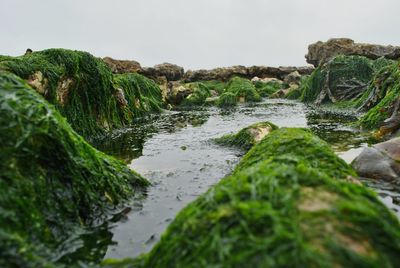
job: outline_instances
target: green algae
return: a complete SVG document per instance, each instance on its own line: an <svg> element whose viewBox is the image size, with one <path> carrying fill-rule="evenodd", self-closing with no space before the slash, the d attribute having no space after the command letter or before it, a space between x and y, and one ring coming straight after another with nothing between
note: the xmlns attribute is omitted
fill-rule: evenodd
<svg viewBox="0 0 400 268"><path fill-rule="evenodd" d="M86 138L101 135L110 130L130 124L132 119L152 111L158 111L162 105L158 86L150 80L136 74L131 74L116 76L116 85L123 85L125 95L130 98L129 107L122 105L118 95L119 91L115 87L111 70L103 61L86 52L68 50L64 49L50 49L42 51L35 52L19 57L10 57L0 58L0 70L5 70L13 73L24 79L61 112L75 130ZM133 101L133 95L137 101Z"/></svg>
<svg viewBox="0 0 400 268"><path fill-rule="evenodd" d="M359 121L360 125L368 129L378 128L382 123L392 115L394 108L394 104L400 95L400 62L396 62L388 66L382 68L374 77L368 89L357 103L357 107L366 106L363 108L369 109L366 114L361 117Z"/></svg>
<svg viewBox="0 0 400 268"><path fill-rule="evenodd" d="M182 101L181 106L200 106L205 104L207 98L210 97L210 90L208 86L207 87L204 83L198 82L193 83L187 84L189 88L193 90L193 92Z"/></svg>
<svg viewBox="0 0 400 268"><path fill-rule="evenodd" d="M267 82L257 81L253 83L257 91L261 97L268 97L273 94L277 92L278 90L282 88L282 84L278 82L273 81Z"/></svg>
<svg viewBox="0 0 400 268"><path fill-rule="evenodd" d="M164 104L162 98L161 90L157 84L154 81L136 73L129 73L125 74L114 75L114 79L115 87L123 90L124 96L126 103L120 106L122 113L125 118L126 122L132 122L132 120L136 120L142 118L151 113L155 113L161 111Z"/></svg>
<svg viewBox="0 0 400 268"><path fill-rule="evenodd" d="M255 87L250 80L243 78L237 77L233 77L228 83L225 92L229 92L234 94L236 96L237 100L241 101L242 100L246 102L256 102L261 101L261 98Z"/></svg>
<svg viewBox="0 0 400 268"><path fill-rule="evenodd" d="M222 94L221 94L217 101L217 106L221 108L233 107L237 105L237 99L235 94L230 92L226 92Z"/></svg>
<svg viewBox="0 0 400 268"><path fill-rule="evenodd" d="M223 136L219 138L214 139L214 142L221 145L237 147L247 152L253 146L260 141L260 138L262 138L270 132L278 128L277 126L269 122L259 122L261 123L256 123L241 130L235 134L228 134Z"/></svg>
<svg viewBox="0 0 400 268"><path fill-rule="evenodd" d="M372 60L361 56L349 56L339 55L324 65L317 67L309 77L301 82L300 87L302 94L300 99L304 102L312 102L316 101L322 90L328 87L332 95L338 97L338 101L349 100L353 101L352 106L355 107L358 99L361 97L365 90L366 86L370 81L378 70L391 63L392 61L385 59ZM347 92L343 93L347 87ZM323 98L321 101L326 102Z"/></svg>
<svg viewBox="0 0 400 268"><path fill-rule="evenodd" d="M108 261L103 264L109 267L395 267L400 261L400 224L394 214L380 202L375 194L349 177L355 174L351 167L337 157L327 144L306 130L281 128L272 132L250 150L240 163L232 175L227 177L193 202L180 212L151 252L134 260Z"/></svg>
<svg viewBox="0 0 400 268"><path fill-rule="evenodd" d="M211 91L212 90L216 91L218 94L222 94L227 86L227 83L223 82L224 81L214 80L211 80L207 81L198 81L200 82L205 86Z"/></svg>
<svg viewBox="0 0 400 268"><path fill-rule="evenodd" d="M50 103L54 104L61 113L68 121L78 133L86 137L101 134L106 130L121 126L124 118L120 118L117 109L115 98L112 98L114 91L112 84L112 73L108 66L100 60L85 52L76 51L61 49L50 49L31 53L26 55L5 60L0 62L0 69L7 70L26 80L38 80L36 88Z"/></svg>
<svg viewBox="0 0 400 268"><path fill-rule="evenodd" d="M56 261L59 253L58 245L78 229L86 227L105 220L109 211L126 199L141 191L142 187L147 186L148 182L121 162L96 150L74 131L60 113L22 80L11 73L0 72L0 146L0 267L51 267L50 262Z"/></svg>

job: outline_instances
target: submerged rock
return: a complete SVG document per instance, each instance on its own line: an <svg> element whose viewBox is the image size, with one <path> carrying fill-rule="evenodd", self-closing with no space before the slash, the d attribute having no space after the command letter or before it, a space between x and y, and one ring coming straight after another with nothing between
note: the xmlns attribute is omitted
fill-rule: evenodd
<svg viewBox="0 0 400 268"><path fill-rule="evenodd" d="M397 182L400 178L400 138L395 138L388 141L381 143L377 144L372 147L365 148L361 153L352 163L353 168L356 170L359 175L364 177Z"/></svg>
<svg viewBox="0 0 400 268"><path fill-rule="evenodd" d="M96 150L74 131L57 110L32 89L21 79L10 73L0 71L0 222L0 267L50 267L50 261L58 260L65 249L57 247L81 228L85 228L105 221L109 211L124 200L132 196L149 183L146 180L131 170L123 163Z"/></svg>
<svg viewBox="0 0 400 268"><path fill-rule="evenodd" d="M345 38L336 38L323 42L319 41L316 43L309 45L308 50L308 54L305 56L308 63L312 64L316 67L323 64L328 62L335 57L339 55L352 55L363 56L372 59L377 59L381 57L385 57L389 59L396 59L400 58L400 47L390 46L386 46L370 44L356 43L351 39Z"/></svg>
<svg viewBox="0 0 400 268"><path fill-rule="evenodd" d="M307 130L282 128L273 131L247 153L231 175L225 178L190 204L179 213L150 253L133 260L126 259L119 264L115 261L110 261L110 266L128 267L129 263L138 267L317 267L395 267L400 261L400 223L394 214L380 202L375 193L358 183L353 183L355 172L331 150L330 146Z"/></svg>

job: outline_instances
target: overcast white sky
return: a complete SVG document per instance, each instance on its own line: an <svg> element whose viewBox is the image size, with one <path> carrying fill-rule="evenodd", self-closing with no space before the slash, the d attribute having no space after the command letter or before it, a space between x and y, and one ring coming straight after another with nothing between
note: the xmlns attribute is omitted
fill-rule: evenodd
<svg viewBox="0 0 400 268"><path fill-rule="evenodd" d="M304 55L307 51L308 44L333 37L350 37L358 42L400 45L400 0L367 1L363 0L140 0L1 0L0 21L0 55L22 55L28 47L36 50L57 47L88 51L96 56L109 56L120 59L135 59L145 67L164 62L172 62L190 69L208 68L235 65L306 65Z"/></svg>

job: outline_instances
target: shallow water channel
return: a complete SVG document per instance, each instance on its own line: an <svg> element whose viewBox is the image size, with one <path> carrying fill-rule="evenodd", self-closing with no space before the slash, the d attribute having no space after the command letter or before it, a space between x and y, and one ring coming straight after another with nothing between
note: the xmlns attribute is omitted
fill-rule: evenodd
<svg viewBox="0 0 400 268"><path fill-rule="evenodd" d="M243 105L228 111L212 107L200 110L180 111L168 111L154 118L151 122L117 131L96 145L101 150L123 160L132 168L150 180L153 185L149 188L146 196L132 200L128 206L132 209L108 230L109 237L105 258L118 258L133 257L150 250L177 213L187 204L231 172L244 153L236 149L219 146L213 143L211 139L235 132L253 123L264 121L269 121L281 127L309 127L319 136L331 144L334 150L344 159L349 162L369 143L367 136L348 126L348 123L355 119L355 115L338 113L325 110L315 110L296 101L280 100L267 100L253 105ZM395 209L399 210L398 202L400 198L400 193L389 186L366 181L366 183L377 190L386 204Z"/></svg>

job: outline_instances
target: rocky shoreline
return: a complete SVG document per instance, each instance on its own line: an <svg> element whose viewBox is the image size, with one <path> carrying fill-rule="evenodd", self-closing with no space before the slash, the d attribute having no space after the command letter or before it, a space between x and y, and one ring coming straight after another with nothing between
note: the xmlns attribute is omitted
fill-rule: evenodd
<svg viewBox="0 0 400 268"><path fill-rule="evenodd" d="M222 110L234 109L238 104L258 102L265 98L286 98L301 101L312 107L326 107L361 115L353 126L367 131L379 144L366 148L350 167L336 156L327 144L306 130L278 128L271 122L255 124L234 135L223 136L218 143L250 150L233 173L185 208L175 219L153 251L134 260L107 260L102 265L110 267L143 267L190 266L194 261L202 265L243 266L258 262L274 266L377 266L393 267L400 262L400 221L357 178L361 176L399 184L400 76L400 47L358 44L349 39L332 39L310 45L306 59L315 66L296 67L236 66L207 70L185 71L182 67L167 63L145 68L135 61L97 58L86 52L58 49L50 49L31 53L18 57L0 56L1 161L0 236L0 267L62 267L62 263L54 262L57 246L79 228L90 228L96 222L105 222L108 212L149 186L148 181L119 161L98 151L89 144L93 139L106 133L148 120L153 113L161 113L165 110L189 109L212 105Z"/></svg>

